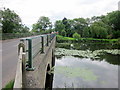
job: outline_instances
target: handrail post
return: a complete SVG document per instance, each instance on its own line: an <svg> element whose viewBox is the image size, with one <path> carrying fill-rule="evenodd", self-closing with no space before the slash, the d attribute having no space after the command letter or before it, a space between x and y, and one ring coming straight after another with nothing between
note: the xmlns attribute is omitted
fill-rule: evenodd
<svg viewBox="0 0 120 90"><path fill-rule="evenodd" d="M25 69L28 71L33 71L34 69L32 63L33 65L32 60L32 40L31 39L27 39L28 41L28 67Z"/></svg>
<svg viewBox="0 0 120 90"><path fill-rule="evenodd" d="M47 34L47 46L49 46L49 36Z"/></svg>
<svg viewBox="0 0 120 90"><path fill-rule="evenodd" d="M51 38L51 33L50 36L50 44L51 42L52 39Z"/></svg>
<svg viewBox="0 0 120 90"><path fill-rule="evenodd" d="M41 41L42 44L41 53L44 53L44 36L41 36L41 39L42 43Z"/></svg>

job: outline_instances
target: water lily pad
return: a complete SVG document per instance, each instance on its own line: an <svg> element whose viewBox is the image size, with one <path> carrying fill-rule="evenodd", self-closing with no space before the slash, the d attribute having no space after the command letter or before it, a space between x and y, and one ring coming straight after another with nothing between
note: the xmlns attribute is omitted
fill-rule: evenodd
<svg viewBox="0 0 120 90"><path fill-rule="evenodd" d="M56 48L56 50L55 55L58 56L62 56L60 55L65 56L76 56L86 58L96 59L100 58L99 55L104 55L106 53L116 55L120 55L120 50L116 49L110 50L104 50L104 49L92 51L88 50L72 50L61 48Z"/></svg>

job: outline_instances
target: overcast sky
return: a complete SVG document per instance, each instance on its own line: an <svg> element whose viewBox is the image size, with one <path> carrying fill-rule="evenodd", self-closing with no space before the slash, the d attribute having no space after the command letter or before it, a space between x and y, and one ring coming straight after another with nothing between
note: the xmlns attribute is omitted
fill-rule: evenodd
<svg viewBox="0 0 120 90"><path fill-rule="evenodd" d="M56 20L60 20L64 18L65 17L71 19L75 18L84 17L84 18L106 14L106 13L117 10L118 8L118 1L120 0L0 0L0 7L5 7L15 11L21 18L22 19L22 23L30 27L33 23L36 23L40 16L45 16L49 17L52 22L54 22Z"/></svg>

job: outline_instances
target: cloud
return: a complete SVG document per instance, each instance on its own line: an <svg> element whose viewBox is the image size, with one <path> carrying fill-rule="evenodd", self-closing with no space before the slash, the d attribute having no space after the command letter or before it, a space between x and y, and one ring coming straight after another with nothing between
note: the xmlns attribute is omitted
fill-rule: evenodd
<svg viewBox="0 0 120 90"><path fill-rule="evenodd" d="M105 14L112 11L117 10L118 6L118 0L1 0L0 2L2 3L2 7L10 8L10 9L15 11L21 18L24 24L28 25L29 26L33 24L34 23L36 23L40 16L45 16L50 17L50 19L54 22L56 20L63 19L65 17L72 19L72 18L83 17L90 17L96 15L100 15Z"/></svg>

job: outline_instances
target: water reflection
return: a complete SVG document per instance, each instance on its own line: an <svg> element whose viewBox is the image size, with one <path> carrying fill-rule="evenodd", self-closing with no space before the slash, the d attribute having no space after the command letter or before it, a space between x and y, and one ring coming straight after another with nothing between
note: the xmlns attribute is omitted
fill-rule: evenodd
<svg viewBox="0 0 120 90"><path fill-rule="evenodd" d="M120 49L120 46L116 44L104 43L74 43L74 49L81 50L91 50L92 51L102 49Z"/></svg>
<svg viewBox="0 0 120 90"><path fill-rule="evenodd" d="M88 50L93 51L103 49L106 49L104 50L108 49L108 50L115 49L120 49L120 46L116 45L116 44L102 43L73 43L73 45L72 49L78 50ZM100 58L98 59L91 59L94 61L95 60L100 61L104 60L110 64L119 65L120 65L119 59L120 57L120 55L114 55L106 53L103 54L105 55L99 55ZM61 48L62 47L69 49L71 49L71 47L68 47L68 44L67 47L66 47L66 43L64 46L64 43L62 44L59 46L58 45L58 49L60 47ZM58 60L59 60L63 57L59 55L60 56L56 56ZM83 57L75 56L73 57L77 57L81 58Z"/></svg>
<svg viewBox="0 0 120 90"><path fill-rule="evenodd" d="M54 72L53 83L52 87L55 88L118 88L118 67L120 64L119 60L120 56L118 55L114 55L106 53L102 54L104 55L99 55L100 58L98 59L94 59L86 58L75 56L58 56L56 57L55 66ZM73 45L71 49L70 44L62 44L57 47L59 48L63 48L63 47L68 49L87 50L93 51L103 49L110 49L108 50L115 49L120 49L120 46L116 45L117 44L99 43L73 43Z"/></svg>
<svg viewBox="0 0 120 90"><path fill-rule="evenodd" d="M120 45L108 43L57 43L57 48L63 48L70 49L71 48L71 44L73 44L73 48L72 46L73 49L82 50L91 50L92 51L102 49L120 49Z"/></svg>
<svg viewBox="0 0 120 90"><path fill-rule="evenodd" d="M56 59L56 63L54 75L53 84L53 88L74 88L72 87L77 88L117 88L118 86L118 66L116 65L110 64L105 61L106 60L100 61L95 60L93 62L91 59L83 58L78 58L70 56L65 56L60 59L62 60Z"/></svg>

